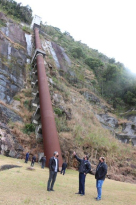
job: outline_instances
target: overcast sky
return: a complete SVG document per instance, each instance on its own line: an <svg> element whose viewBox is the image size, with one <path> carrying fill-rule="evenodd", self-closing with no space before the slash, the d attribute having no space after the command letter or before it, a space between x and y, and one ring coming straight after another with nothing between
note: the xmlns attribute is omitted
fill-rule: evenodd
<svg viewBox="0 0 136 205"><path fill-rule="evenodd" d="M24 6L28 5L32 8L33 12L33 16L35 14L41 17L43 24L45 21L49 25L60 28L61 32L67 31L73 36L75 40L81 40L82 43L86 43L90 47L95 49L111 58L115 58L116 61L120 61L122 63L132 71L136 73L136 5L135 7L136 0L67 0L69 1L63 0L16 0L14 1L21 2Z"/></svg>

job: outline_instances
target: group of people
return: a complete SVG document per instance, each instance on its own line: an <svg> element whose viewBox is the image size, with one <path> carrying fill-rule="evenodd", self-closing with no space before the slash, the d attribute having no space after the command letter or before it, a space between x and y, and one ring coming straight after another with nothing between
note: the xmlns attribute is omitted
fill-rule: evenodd
<svg viewBox="0 0 136 205"><path fill-rule="evenodd" d="M43 156L40 160L41 164L41 168L44 169L46 165L46 156ZM31 167L33 167L35 162L36 162L36 158L35 155L33 155L31 161ZM29 152L27 152L26 155L25 159L25 163L27 163L29 159Z"/></svg>
<svg viewBox="0 0 136 205"><path fill-rule="evenodd" d="M81 159L77 156L75 152L74 151L73 155L77 160L79 163L79 189L77 193L75 193L81 195L79 196L84 196L85 194L85 180L86 176L91 170L91 165L89 161L88 160L88 156L86 155ZM107 166L105 162L105 158L104 157L100 157L99 160L99 162L96 169L95 177L96 181L97 195L96 199L97 201L101 200L102 192L102 186L106 176L107 172ZM49 163L49 177L47 185L47 191L54 191L53 187L57 176L57 172L59 171L59 162L58 157L59 155L57 151L55 151L53 155L54 156L50 158ZM62 170L64 170L64 172L61 171L61 173L65 174L65 170L67 166L66 167L66 163L62 163L65 165L63 167L62 165Z"/></svg>
<svg viewBox="0 0 136 205"><path fill-rule="evenodd" d="M89 159L87 155L84 156L83 159L79 158L76 154L76 152L73 152L73 155L79 163L79 189L77 193L74 194L79 194L80 196L84 196L85 194L85 179L87 174L90 173L91 169L91 165L89 161L87 160ZM104 157L100 157L99 160L99 162L96 169L95 177L96 181L97 195L96 199L97 201L101 200L102 192L102 186L104 182L106 174L107 174L107 166L105 162L105 158ZM54 189L53 189L55 181L56 181L57 173L59 170L59 159L58 161L59 154L56 150L53 155L54 156L50 158L49 163L49 177L47 185L47 191L54 191ZM41 168L43 168L44 170L46 163L46 156L43 156L40 161L41 163ZM67 167L67 163L65 161L62 165L62 169L60 173L64 175ZM36 160L36 158L34 154L31 161L31 166L33 167ZM26 153L25 163L27 163L29 159L29 152Z"/></svg>

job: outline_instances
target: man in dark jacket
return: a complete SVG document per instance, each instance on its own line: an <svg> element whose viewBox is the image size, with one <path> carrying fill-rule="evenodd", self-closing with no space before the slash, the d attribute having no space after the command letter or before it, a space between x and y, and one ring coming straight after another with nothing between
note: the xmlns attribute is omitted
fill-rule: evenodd
<svg viewBox="0 0 136 205"><path fill-rule="evenodd" d="M36 160L36 159L35 155L33 155L31 163L32 168L33 167Z"/></svg>
<svg viewBox="0 0 136 205"><path fill-rule="evenodd" d="M62 165L61 175L63 173L64 176L65 172L65 171L67 167L67 163L65 161Z"/></svg>
<svg viewBox="0 0 136 205"><path fill-rule="evenodd" d="M47 187L47 191L54 191L53 188L56 178L58 170L59 170L59 162L58 157L59 155L57 151L55 151L54 154L54 156L50 158L49 163L49 177Z"/></svg>
<svg viewBox="0 0 136 205"><path fill-rule="evenodd" d="M25 163L27 163L29 158L29 152L26 153Z"/></svg>
<svg viewBox="0 0 136 205"><path fill-rule="evenodd" d="M88 162L88 157L86 154L85 157L82 159L78 158L75 152L73 154L76 159L80 162L79 167L79 192L75 194L81 194L79 195L84 196L85 194L85 178L88 172L89 173L91 170L91 165L89 161Z"/></svg>
<svg viewBox="0 0 136 205"><path fill-rule="evenodd" d="M41 168L43 168L44 170L46 163L46 156L43 156L41 159Z"/></svg>
<svg viewBox="0 0 136 205"><path fill-rule="evenodd" d="M102 190L102 186L105 179L105 177L107 173L107 166L105 162L104 163L105 159L104 157L100 157L99 159L99 163L96 169L95 179L96 179L97 196L96 200L98 201L101 200Z"/></svg>

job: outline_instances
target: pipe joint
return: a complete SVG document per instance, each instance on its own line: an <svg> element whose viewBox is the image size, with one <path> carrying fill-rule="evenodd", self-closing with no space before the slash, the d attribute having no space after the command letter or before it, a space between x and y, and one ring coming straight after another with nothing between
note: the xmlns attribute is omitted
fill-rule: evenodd
<svg viewBox="0 0 136 205"><path fill-rule="evenodd" d="M37 56L41 56L44 57L42 53L38 53L37 55L36 53L36 59L37 57Z"/></svg>

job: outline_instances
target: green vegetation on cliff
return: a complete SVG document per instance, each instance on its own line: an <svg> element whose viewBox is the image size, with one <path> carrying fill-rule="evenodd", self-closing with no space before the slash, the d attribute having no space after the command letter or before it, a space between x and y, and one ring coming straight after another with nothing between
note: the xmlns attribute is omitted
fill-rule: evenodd
<svg viewBox="0 0 136 205"><path fill-rule="evenodd" d="M10 15L15 18L19 19L19 20L24 22L30 24L32 20L32 11L31 6L30 8L27 4L27 6L22 6L21 4L23 3L17 3L16 1L12 0L0 0L0 8L4 10L4 12L5 10L7 14Z"/></svg>
<svg viewBox="0 0 136 205"><path fill-rule="evenodd" d="M78 64L78 66L74 65L73 68L77 70L78 75L75 77L81 76L82 74L82 78L79 79L83 81L84 81L84 68L86 68L94 73L95 75L94 79L91 79L90 81L102 97L106 99L109 103L113 105L114 108L124 107L127 106L131 106L131 107L136 105L136 75L131 73L127 68L125 68L123 64L119 62L116 62L114 58L109 58L103 54L98 52L97 50L89 48L86 44L81 43L81 41L75 41L71 35L67 32L62 33L59 28L54 27L46 25L42 25L42 30L52 37L52 40L63 47L68 55L73 61L74 62Z"/></svg>

